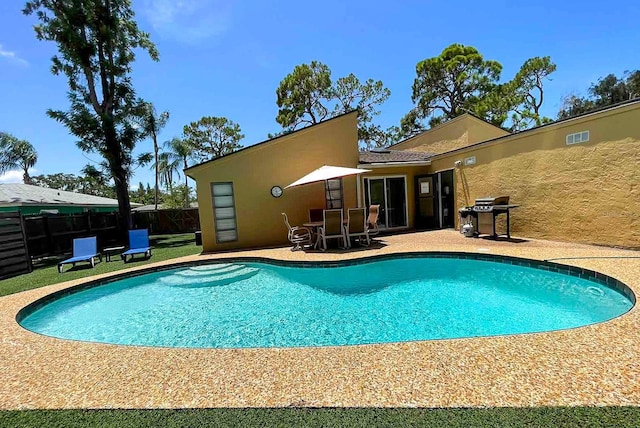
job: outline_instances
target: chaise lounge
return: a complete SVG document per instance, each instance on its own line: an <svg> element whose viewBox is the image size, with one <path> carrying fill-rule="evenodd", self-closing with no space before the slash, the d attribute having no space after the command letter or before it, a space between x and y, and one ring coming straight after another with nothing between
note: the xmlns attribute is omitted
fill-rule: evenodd
<svg viewBox="0 0 640 428"><path fill-rule="evenodd" d="M145 254L146 258L151 258L151 248L149 244L148 229L135 229L133 230L129 230L129 250L121 254L122 259L126 264L127 260L127 256L131 256L131 260L135 254Z"/></svg>
<svg viewBox="0 0 640 428"><path fill-rule="evenodd" d="M91 268L95 267L95 259L99 258L101 262L101 256L97 251L97 241L96 237L89 237L85 238L77 238L73 240L73 253L72 257L63 261L58 264L58 273L63 273L63 264L72 264L74 267L77 262L87 261L91 264Z"/></svg>

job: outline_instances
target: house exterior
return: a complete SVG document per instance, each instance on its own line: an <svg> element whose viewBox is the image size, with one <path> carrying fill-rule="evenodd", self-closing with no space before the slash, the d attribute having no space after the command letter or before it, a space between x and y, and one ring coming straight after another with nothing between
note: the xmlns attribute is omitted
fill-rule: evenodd
<svg viewBox="0 0 640 428"><path fill-rule="evenodd" d="M187 169L187 174L196 180L204 251L215 251L286 244L286 228L279 213L286 212L292 224L301 224L308 220L308 209L326 207L324 184L319 183L286 189L279 198L271 195L272 186L283 187L322 165L332 165L371 170L365 174L342 178L342 206L346 208L381 204L380 227L389 231L412 229L425 230L459 227L458 209L472 205L479 197L508 195L518 207L511 214L511 232L516 236L640 248L640 221L637 217L640 205L640 100L633 100L594 112L513 134L468 114L463 115L388 148L362 153L358 151L356 112L352 112Z"/></svg>
<svg viewBox="0 0 640 428"><path fill-rule="evenodd" d="M19 183L0 184L0 212L19 211L24 215L36 215L44 212L64 214L72 214L85 212L91 210L95 212L111 212L118 211L118 201L114 199L95 196ZM133 207L140 204L132 204Z"/></svg>

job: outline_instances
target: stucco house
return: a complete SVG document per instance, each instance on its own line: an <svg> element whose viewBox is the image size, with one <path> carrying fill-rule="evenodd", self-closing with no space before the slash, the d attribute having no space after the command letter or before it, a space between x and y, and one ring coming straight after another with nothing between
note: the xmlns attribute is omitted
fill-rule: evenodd
<svg viewBox="0 0 640 428"><path fill-rule="evenodd" d="M358 151L356 112L348 113L309 127L243 149L228 155L188 168L185 172L196 181L204 250L215 251L286 244L286 229L280 213L285 211L294 225L307 221L309 209L326 207L324 186L320 183L287 189L282 192L271 192L274 187L283 188L323 164L366 169L371 172L342 178L337 184L344 208L381 204L380 227L389 231L409 229L433 229L458 227L458 209L472 204L479 197L508 195L520 207L512 213L511 232L518 236L629 247L640 247L640 129L640 98L579 116L512 134L468 114L463 115L385 149L363 152Z"/></svg>

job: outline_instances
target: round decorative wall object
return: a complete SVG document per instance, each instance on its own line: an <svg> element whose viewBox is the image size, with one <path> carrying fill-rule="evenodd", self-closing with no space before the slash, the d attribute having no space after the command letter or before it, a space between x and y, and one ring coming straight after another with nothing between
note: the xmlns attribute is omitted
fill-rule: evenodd
<svg viewBox="0 0 640 428"><path fill-rule="evenodd" d="M276 198L280 197L283 193L283 189L279 186L273 186L271 189L271 195Z"/></svg>

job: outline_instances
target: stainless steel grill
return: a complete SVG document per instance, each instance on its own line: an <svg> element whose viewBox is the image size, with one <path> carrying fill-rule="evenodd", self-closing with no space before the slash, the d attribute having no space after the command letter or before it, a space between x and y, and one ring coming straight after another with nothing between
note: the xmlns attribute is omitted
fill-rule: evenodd
<svg viewBox="0 0 640 428"><path fill-rule="evenodd" d="M510 239L510 210L519 206L517 205L509 204L509 196L501 196L499 197L485 197L476 199L474 205L469 211L474 221L475 230L477 234L486 234L498 237L496 230L496 217L501 214L506 214L506 236Z"/></svg>

